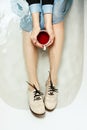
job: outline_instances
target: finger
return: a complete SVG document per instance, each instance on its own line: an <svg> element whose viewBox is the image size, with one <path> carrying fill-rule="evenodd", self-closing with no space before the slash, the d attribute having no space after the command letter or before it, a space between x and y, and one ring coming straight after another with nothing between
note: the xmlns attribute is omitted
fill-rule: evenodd
<svg viewBox="0 0 87 130"><path fill-rule="evenodd" d="M52 44L53 43L55 38L53 34L50 38L50 44Z"/></svg>
<svg viewBox="0 0 87 130"><path fill-rule="evenodd" d="M31 42L36 43L37 41L38 40L34 37L30 39L33 41Z"/></svg>
<svg viewBox="0 0 87 130"><path fill-rule="evenodd" d="M31 32L31 40L34 44L36 42L37 38L38 37L34 35L34 37L32 33Z"/></svg>
<svg viewBox="0 0 87 130"><path fill-rule="evenodd" d="M51 45L51 43L52 45L54 40L50 40L48 44L45 46L47 47Z"/></svg>
<svg viewBox="0 0 87 130"><path fill-rule="evenodd" d="M52 43L51 42L47 45L45 46L48 47L54 43Z"/></svg>
<svg viewBox="0 0 87 130"><path fill-rule="evenodd" d="M43 45L41 44L37 41L36 40L35 46L40 47L38 48L43 48Z"/></svg>

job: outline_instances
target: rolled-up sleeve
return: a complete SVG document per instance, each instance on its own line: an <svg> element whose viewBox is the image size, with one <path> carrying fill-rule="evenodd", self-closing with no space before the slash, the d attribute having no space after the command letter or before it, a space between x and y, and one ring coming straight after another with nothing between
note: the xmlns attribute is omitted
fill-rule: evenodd
<svg viewBox="0 0 87 130"><path fill-rule="evenodd" d="M53 8L54 0L42 0L42 9L44 14L47 13L52 13L53 12Z"/></svg>
<svg viewBox="0 0 87 130"><path fill-rule="evenodd" d="M41 12L41 5L40 0L25 0L28 2L30 9L31 13Z"/></svg>
<svg viewBox="0 0 87 130"><path fill-rule="evenodd" d="M53 6L54 0L41 0L41 3L40 0L25 0L28 2L30 9L31 13L40 12L41 12L42 9L43 13L52 13L53 11Z"/></svg>

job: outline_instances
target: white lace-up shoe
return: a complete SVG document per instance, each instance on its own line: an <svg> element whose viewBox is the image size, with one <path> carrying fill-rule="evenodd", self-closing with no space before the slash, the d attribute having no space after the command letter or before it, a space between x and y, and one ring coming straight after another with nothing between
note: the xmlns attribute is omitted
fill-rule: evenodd
<svg viewBox="0 0 87 130"><path fill-rule="evenodd" d="M37 89L35 85L33 85L28 82L27 83L31 86L32 86L34 90L33 91L29 91L29 105L31 111L33 111L31 112L37 116L43 116L45 113L45 108L43 100L43 95L42 97L43 93L41 91Z"/></svg>
<svg viewBox="0 0 87 130"><path fill-rule="evenodd" d="M45 101L45 106L48 111L51 111L55 109L57 105L58 99L58 89L56 89L52 82L51 78L51 74L50 76L50 85L48 86L46 86ZM50 73L49 72L49 74L50 74Z"/></svg>

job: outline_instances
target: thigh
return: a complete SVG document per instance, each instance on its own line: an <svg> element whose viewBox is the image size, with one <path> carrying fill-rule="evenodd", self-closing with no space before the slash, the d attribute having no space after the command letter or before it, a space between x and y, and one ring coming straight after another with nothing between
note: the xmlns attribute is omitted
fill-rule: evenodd
<svg viewBox="0 0 87 130"><path fill-rule="evenodd" d="M73 0L54 0L53 14L53 24L63 21L65 16L68 12L71 7L71 6L73 2Z"/></svg>
<svg viewBox="0 0 87 130"><path fill-rule="evenodd" d="M27 46L25 45L29 46L33 45L31 43L31 37L30 39L31 33L26 31L22 31L23 41L24 46Z"/></svg>

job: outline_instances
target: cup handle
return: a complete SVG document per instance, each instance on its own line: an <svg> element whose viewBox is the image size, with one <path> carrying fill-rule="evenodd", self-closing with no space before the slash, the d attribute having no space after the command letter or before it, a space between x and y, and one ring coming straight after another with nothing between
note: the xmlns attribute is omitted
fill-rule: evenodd
<svg viewBox="0 0 87 130"><path fill-rule="evenodd" d="M46 46L44 44L43 49L45 52L46 50Z"/></svg>

